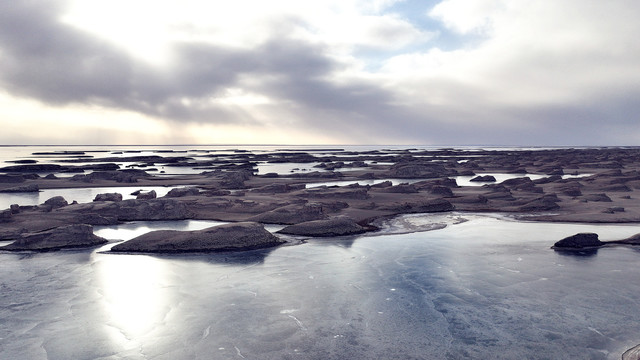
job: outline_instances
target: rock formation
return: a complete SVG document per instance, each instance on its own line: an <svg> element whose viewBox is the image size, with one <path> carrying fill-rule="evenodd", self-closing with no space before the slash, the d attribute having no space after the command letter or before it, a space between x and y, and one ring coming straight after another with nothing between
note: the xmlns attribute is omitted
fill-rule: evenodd
<svg viewBox="0 0 640 360"><path fill-rule="evenodd" d="M164 253L205 252L236 251L258 249L276 246L285 242L268 232L261 224L250 222L242 222L217 226L195 231L186 231L164 230L153 231L112 247L111 252L131 252Z"/></svg>
<svg viewBox="0 0 640 360"><path fill-rule="evenodd" d="M97 194L94 199L93 201L95 202L100 201L106 201L117 202L122 201L123 198L121 193L103 193L101 194Z"/></svg>
<svg viewBox="0 0 640 360"><path fill-rule="evenodd" d="M279 233L293 235L311 236L318 237L328 237L350 235L358 234L366 232L368 229L360 225L350 218L343 216L331 218L330 219L310 221L288 226L277 232Z"/></svg>
<svg viewBox="0 0 640 360"><path fill-rule="evenodd" d="M604 243L598 239L598 234L592 233L580 233L567 237L555 243L553 246L554 249L572 249L577 250L586 248L597 247L604 245Z"/></svg>
<svg viewBox="0 0 640 360"><path fill-rule="evenodd" d="M21 237L12 243L0 248L0 250L19 251L25 250L44 251L56 250L66 248L89 247L103 244L107 242L104 238L94 235L92 226L84 224L73 224L35 233L27 233L21 234Z"/></svg>

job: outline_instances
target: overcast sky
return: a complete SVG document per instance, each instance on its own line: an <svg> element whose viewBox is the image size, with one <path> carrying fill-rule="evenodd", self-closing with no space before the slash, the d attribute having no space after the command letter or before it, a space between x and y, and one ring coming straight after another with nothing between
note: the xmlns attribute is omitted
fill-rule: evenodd
<svg viewBox="0 0 640 360"><path fill-rule="evenodd" d="M397 0L236 0L232 1L188 0L165 1L151 0L23 0L0 2L0 144L308 144L561 145L640 145L640 2L633 0Z"/></svg>

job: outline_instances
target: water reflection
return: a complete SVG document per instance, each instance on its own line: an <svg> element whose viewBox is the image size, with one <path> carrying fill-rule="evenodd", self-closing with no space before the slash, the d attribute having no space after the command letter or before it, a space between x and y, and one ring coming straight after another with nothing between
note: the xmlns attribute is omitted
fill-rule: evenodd
<svg viewBox="0 0 640 360"><path fill-rule="evenodd" d="M554 249L555 253L562 256L574 257L581 258L595 257L598 253L599 248L593 248L578 250L566 250L555 248Z"/></svg>
<svg viewBox="0 0 640 360"><path fill-rule="evenodd" d="M152 254L146 255L158 259L182 261L187 261L190 263L195 263L214 264L235 266L237 265L250 266L262 264L272 251L276 250L277 246L270 248L245 251L233 252L203 253L164 254ZM120 254L114 252L113 256L119 256Z"/></svg>
<svg viewBox="0 0 640 360"><path fill-rule="evenodd" d="M98 261L94 264L100 291L102 292L104 309L108 316L107 324L116 328L127 339L137 338L152 331L160 325L172 306L173 291L170 286L172 282L166 270L166 263L161 260L146 256L113 256L108 259ZM115 341L124 341L121 337Z"/></svg>
<svg viewBox="0 0 640 360"><path fill-rule="evenodd" d="M94 226L94 233L96 235L108 239L129 240L133 238L155 230L171 230L186 231L199 230L218 225L226 224L226 222L207 220L178 220L174 221L136 221L123 224L107 226Z"/></svg>

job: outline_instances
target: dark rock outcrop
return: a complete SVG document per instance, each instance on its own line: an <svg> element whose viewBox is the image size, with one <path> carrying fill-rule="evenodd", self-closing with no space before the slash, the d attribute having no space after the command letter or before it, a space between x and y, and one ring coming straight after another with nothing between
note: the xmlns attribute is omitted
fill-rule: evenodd
<svg viewBox="0 0 640 360"><path fill-rule="evenodd" d="M380 210L385 210L392 211L398 213L423 213L440 212L453 211L454 207L450 202L444 199L432 199L428 200L421 200L413 202L408 202L386 206L382 206Z"/></svg>
<svg viewBox="0 0 640 360"><path fill-rule="evenodd" d="M256 188L250 190L251 192L276 194L279 193L287 193L292 191L301 190L305 188L305 184L281 184L275 183Z"/></svg>
<svg viewBox="0 0 640 360"><path fill-rule="evenodd" d="M494 176L490 175L486 175L482 176L477 176L469 180L469 181L474 182L495 182L496 180L496 178Z"/></svg>
<svg viewBox="0 0 640 360"><path fill-rule="evenodd" d="M453 171L448 170L441 164L430 162L423 162L405 162L396 164L391 167L388 173L390 177L407 179L410 178L429 178L444 177L454 175Z"/></svg>
<svg viewBox="0 0 640 360"><path fill-rule="evenodd" d="M561 207L556 203L561 201L554 195L546 195L529 202L524 205L520 206L518 210L524 212L547 211L559 209Z"/></svg>
<svg viewBox="0 0 640 360"><path fill-rule="evenodd" d="M431 194L438 195L446 197L452 197L453 195L453 191L448 187L440 185L434 185L429 191Z"/></svg>
<svg viewBox="0 0 640 360"><path fill-rule="evenodd" d="M20 186L8 188L6 189L0 190L0 193L10 193L31 192L39 192L39 186L35 184L30 184L28 185Z"/></svg>
<svg viewBox="0 0 640 360"><path fill-rule="evenodd" d="M507 187L514 188L519 187L524 185L533 184L532 180L528 177L516 177L518 178L513 178L505 180L499 184L506 186Z"/></svg>
<svg viewBox="0 0 640 360"><path fill-rule="evenodd" d="M610 198L604 193L600 193L596 194L589 194L584 196L583 199L587 201L594 202L612 202L611 198Z"/></svg>
<svg viewBox="0 0 640 360"><path fill-rule="evenodd" d="M328 198L351 199L363 200L369 198L368 191L368 187L355 186L357 187L318 187L304 190L304 196L315 198Z"/></svg>
<svg viewBox="0 0 640 360"><path fill-rule="evenodd" d="M99 201L108 201L117 202L122 201L123 198L121 193L103 193L101 194L97 194L93 200L94 202Z"/></svg>
<svg viewBox="0 0 640 360"><path fill-rule="evenodd" d="M294 204L280 207L270 211L253 216L248 220L262 223L283 224L295 224L315 220L325 219L327 216L322 205L317 203L311 203L302 205Z"/></svg>
<svg viewBox="0 0 640 360"><path fill-rule="evenodd" d="M173 253L196 252L209 252L232 251L251 250L276 246L285 242L268 232L261 224L250 222L242 222L216 226L196 231L186 231L164 230L153 231L112 247L111 252Z"/></svg>
<svg viewBox="0 0 640 360"><path fill-rule="evenodd" d="M172 198L179 197L198 195L201 191L196 187L182 187L180 188L176 188L172 189L167 193L165 197L174 197Z"/></svg>
<svg viewBox="0 0 640 360"><path fill-rule="evenodd" d="M579 233L574 235L567 237L555 243L552 248L560 250L581 250L579 249L598 247L606 244L598 239L598 234L592 233Z"/></svg>
<svg viewBox="0 0 640 360"><path fill-rule="evenodd" d="M245 187L244 182L250 179L253 174L252 171L246 170L241 170L239 171L228 172L224 174L221 182L221 186L225 189L244 189Z"/></svg>
<svg viewBox="0 0 640 360"><path fill-rule="evenodd" d="M417 193L418 191L416 187L414 185L410 184L400 184L395 186L383 187L381 191L389 193L400 193L404 194L413 193Z"/></svg>
<svg viewBox="0 0 640 360"><path fill-rule="evenodd" d="M0 250L19 251L27 250L40 251L45 251L56 250L66 248L89 247L104 244L107 240L93 234L93 230L92 226L84 224L75 224L73 225L62 226L53 229L35 233L27 233L21 234L21 237L12 243L0 248Z"/></svg>
<svg viewBox="0 0 640 360"><path fill-rule="evenodd" d="M0 211L0 223L6 222L10 222L12 218L13 213L12 210L8 209L10 210L4 210Z"/></svg>
<svg viewBox="0 0 640 360"><path fill-rule="evenodd" d="M187 208L185 204L173 199L161 199L145 200L130 199L117 202L105 201L101 201L70 206L61 209L62 211L80 214L94 214L103 218L110 219L114 218L120 221L165 220L181 220L191 218L193 214Z"/></svg>
<svg viewBox="0 0 640 360"><path fill-rule="evenodd" d="M20 183L25 181L25 177L19 174L0 174L0 183Z"/></svg>
<svg viewBox="0 0 640 360"><path fill-rule="evenodd" d="M351 235L364 233L368 230L364 227L359 225L353 219L343 216L328 219L310 221L288 226L277 232L283 234L307 236L322 237L327 237Z"/></svg>
<svg viewBox="0 0 640 360"><path fill-rule="evenodd" d="M147 200L154 199L158 196L157 195L155 190L152 190L148 192L141 192L136 195L136 199L143 200Z"/></svg>
<svg viewBox="0 0 640 360"><path fill-rule="evenodd" d="M68 205L68 202L61 196L56 196L51 198L50 198L44 202L45 205L49 205L53 208L58 208L63 207Z"/></svg>
<svg viewBox="0 0 640 360"><path fill-rule="evenodd" d="M63 170L67 168L57 164L28 164L26 165L16 165L4 167L0 168L0 172L10 173L8 172L17 173L42 172L47 172Z"/></svg>
<svg viewBox="0 0 640 360"><path fill-rule="evenodd" d="M132 169L124 169L126 170L108 171L95 171L89 174L85 175L80 174L72 177L71 180L76 181L88 182L90 183L99 180L108 180L117 182L122 183L134 183L138 181L138 179L151 176L146 172L142 170Z"/></svg>

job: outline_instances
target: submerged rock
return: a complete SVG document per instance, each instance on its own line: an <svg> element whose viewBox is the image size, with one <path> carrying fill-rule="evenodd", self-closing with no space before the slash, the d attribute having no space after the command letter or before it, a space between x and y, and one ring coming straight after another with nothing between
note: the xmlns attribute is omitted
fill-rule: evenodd
<svg viewBox="0 0 640 360"><path fill-rule="evenodd" d="M242 222L216 226L195 231L158 230L150 232L115 246L110 251L115 252L139 252L162 253L205 252L235 251L265 248L279 245L285 242L266 230L261 224L250 222Z"/></svg>
<svg viewBox="0 0 640 360"><path fill-rule="evenodd" d="M21 234L21 238L8 245L0 248L0 250L19 251L25 250L44 251L56 250L66 248L88 247L100 245L106 243L106 239L93 234L93 229L91 225L81 224L73 224L35 233L29 233Z"/></svg>
<svg viewBox="0 0 640 360"><path fill-rule="evenodd" d="M310 221L288 226L277 232L283 234L309 236L324 237L328 237L350 235L365 233L368 229L358 224L353 219L343 216L331 218L332 219Z"/></svg>

